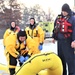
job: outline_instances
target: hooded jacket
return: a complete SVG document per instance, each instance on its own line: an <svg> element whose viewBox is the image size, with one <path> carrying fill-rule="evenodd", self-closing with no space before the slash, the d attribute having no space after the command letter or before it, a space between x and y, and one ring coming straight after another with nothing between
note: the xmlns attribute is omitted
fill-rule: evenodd
<svg viewBox="0 0 75 75"><path fill-rule="evenodd" d="M14 34L10 34L11 35L6 38L6 40L5 40L5 46L7 47L5 48L5 54L10 53L13 57L17 58L18 55L20 54L19 51L21 52L23 49L25 50L28 50L28 53L30 56L34 54L39 53L39 50L37 49L36 44L33 39L31 39L31 37L27 36L27 39L23 43L19 43L18 39L17 39L17 35ZM19 48L19 51L17 50ZM20 48L19 47L20 47ZM25 49L24 49L25 48Z"/></svg>

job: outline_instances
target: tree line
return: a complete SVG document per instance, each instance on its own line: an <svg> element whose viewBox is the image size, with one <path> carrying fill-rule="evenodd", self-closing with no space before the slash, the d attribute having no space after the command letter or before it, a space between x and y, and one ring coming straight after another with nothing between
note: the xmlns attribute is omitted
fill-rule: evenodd
<svg viewBox="0 0 75 75"><path fill-rule="evenodd" d="M46 14L44 10L41 8L39 4L37 4L34 6L29 8L24 5L17 2L17 0L0 0L0 27L6 26L7 28L9 26L11 21L15 21L17 25L26 25L28 22L30 17L34 17L36 20L36 21L40 22L38 21L51 21L52 20L51 13L50 11L49 14Z"/></svg>

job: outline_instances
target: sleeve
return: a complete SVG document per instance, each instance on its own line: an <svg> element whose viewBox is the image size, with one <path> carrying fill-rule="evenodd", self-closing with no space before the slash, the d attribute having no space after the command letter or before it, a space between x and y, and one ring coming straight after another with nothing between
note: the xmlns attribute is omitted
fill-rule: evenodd
<svg viewBox="0 0 75 75"><path fill-rule="evenodd" d="M28 32L29 28L27 26L25 29L27 36L28 34Z"/></svg>
<svg viewBox="0 0 75 75"><path fill-rule="evenodd" d="M72 23L72 28L73 32L72 33L72 41L75 41L75 18L74 16Z"/></svg>
<svg viewBox="0 0 75 75"><path fill-rule="evenodd" d="M35 51L37 49L35 41L30 37L28 36L27 40L26 40L28 51L28 55L30 55L31 56Z"/></svg>
<svg viewBox="0 0 75 75"><path fill-rule="evenodd" d="M39 25L38 27L38 32L40 43L41 44L43 44L45 35L43 30Z"/></svg>
<svg viewBox="0 0 75 75"><path fill-rule="evenodd" d="M56 25L57 17L54 22L54 27L52 37L53 38L56 40L57 40L57 37L55 32L54 31Z"/></svg>
<svg viewBox="0 0 75 75"><path fill-rule="evenodd" d="M18 50L17 52L15 48L16 42L16 38L15 37L17 36L10 34L11 35L7 37L5 43L6 41L6 49L8 52L9 53L14 57L17 58L18 54L19 56Z"/></svg>
<svg viewBox="0 0 75 75"><path fill-rule="evenodd" d="M5 47L5 39L8 37L6 36L10 36L9 35L8 29L7 29L4 34L3 37L3 44Z"/></svg>

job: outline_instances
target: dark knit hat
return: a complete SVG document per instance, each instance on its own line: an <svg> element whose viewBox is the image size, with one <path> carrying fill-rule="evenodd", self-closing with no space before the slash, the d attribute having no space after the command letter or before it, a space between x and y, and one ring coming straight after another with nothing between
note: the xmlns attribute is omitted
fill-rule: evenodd
<svg viewBox="0 0 75 75"><path fill-rule="evenodd" d="M62 7L62 11L66 11L68 13L72 12L71 11L70 7L66 2Z"/></svg>
<svg viewBox="0 0 75 75"><path fill-rule="evenodd" d="M28 37L27 36L26 31L23 29L22 29L17 33L17 37L24 36Z"/></svg>

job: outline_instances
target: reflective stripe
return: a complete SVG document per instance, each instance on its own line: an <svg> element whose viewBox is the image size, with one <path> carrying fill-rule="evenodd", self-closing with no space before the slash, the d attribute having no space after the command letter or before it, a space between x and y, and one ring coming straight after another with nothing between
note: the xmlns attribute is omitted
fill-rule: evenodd
<svg viewBox="0 0 75 75"><path fill-rule="evenodd" d="M31 38L39 36L38 35L38 27L34 28L36 29L36 35L33 36L34 30L33 28L32 31L31 36L30 34L29 30L30 32L30 28L28 26L27 32L28 34Z"/></svg>

